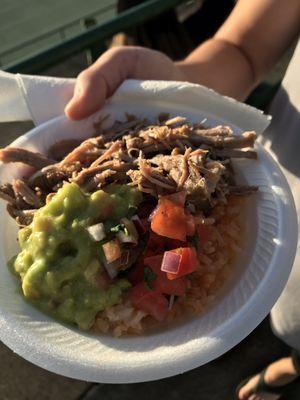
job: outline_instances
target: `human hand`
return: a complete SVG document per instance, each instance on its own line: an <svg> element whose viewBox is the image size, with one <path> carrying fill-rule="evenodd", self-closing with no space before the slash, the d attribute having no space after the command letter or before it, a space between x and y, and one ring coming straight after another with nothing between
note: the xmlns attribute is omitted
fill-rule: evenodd
<svg viewBox="0 0 300 400"><path fill-rule="evenodd" d="M77 78L73 97L67 105L65 109L66 114L70 119L78 120L86 117L92 114L102 107L107 98L111 96L114 92L124 80L129 78L138 79L176 80L181 81L188 80L180 69L172 60L162 53L142 47L127 46L129 47L118 47L112 48L101 55L97 61L88 68L82 71Z"/></svg>

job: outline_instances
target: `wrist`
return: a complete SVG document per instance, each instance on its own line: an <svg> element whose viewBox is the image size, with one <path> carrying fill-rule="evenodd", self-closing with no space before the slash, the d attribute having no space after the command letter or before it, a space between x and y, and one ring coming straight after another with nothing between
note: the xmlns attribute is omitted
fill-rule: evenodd
<svg viewBox="0 0 300 400"><path fill-rule="evenodd" d="M185 59L176 63L177 67L181 72L186 77L188 81L204 85L213 89L219 93L233 97L239 100L244 100L253 88L257 82L252 65L249 64L249 61L239 49L238 46L233 45L229 42L216 38L212 38L202 44L196 49Z"/></svg>

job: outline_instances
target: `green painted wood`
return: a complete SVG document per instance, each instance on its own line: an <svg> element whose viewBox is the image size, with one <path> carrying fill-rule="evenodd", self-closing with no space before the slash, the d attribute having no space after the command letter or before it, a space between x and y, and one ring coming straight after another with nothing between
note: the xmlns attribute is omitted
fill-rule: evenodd
<svg viewBox="0 0 300 400"><path fill-rule="evenodd" d="M116 14L116 10L117 0L19 0L0 0L0 62L5 65L14 62L27 56L61 43L67 39L79 34L85 30L82 20L93 15L96 19L98 24L105 22L113 18Z"/></svg>
<svg viewBox="0 0 300 400"><path fill-rule="evenodd" d="M73 37L64 41L63 43L53 46L32 56L26 57L18 63L13 63L5 67L4 69L11 72L36 73L52 65L65 59L70 56L88 48L93 45L100 42L116 33L134 26L141 24L145 21L158 15L167 10L187 1L185 0L148 0L148 1L132 8L118 15L112 19Z"/></svg>

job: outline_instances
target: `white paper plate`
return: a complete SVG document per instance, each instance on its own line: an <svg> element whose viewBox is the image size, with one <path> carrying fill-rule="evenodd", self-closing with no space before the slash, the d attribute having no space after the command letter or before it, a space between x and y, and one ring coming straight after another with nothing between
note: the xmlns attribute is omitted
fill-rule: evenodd
<svg viewBox="0 0 300 400"><path fill-rule="evenodd" d="M287 280L293 261L296 248L297 232L296 213L290 189L278 166L262 148L257 146L259 161L244 160L236 164L236 168L242 180L260 187L259 195L252 197L245 221L248 232L248 239L236 269L235 275L228 283L213 306L200 316L172 329L143 337L119 338L91 335L53 321L23 301L16 291L16 282L5 266L7 259L17 252L16 226L6 212L4 202L0 201L0 338L8 346L24 358L48 370L74 378L96 382L123 383L154 380L178 374L204 364L223 354L239 342L255 328L268 313L280 294ZM209 123L223 123L231 125L237 133L242 129L255 129L260 133L268 124L268 119L256 110L220 96L209 90L196 85L182 83L148 82L129 81L125 83L101 113L109 112L112 119L123 119L123 111L153 118L164 110L174 115L183 115L195 122L207 117ZM92 122L98 115L78 123L72 122L63 117L56 118L34 129L13 144L43 152L49 145L62 138L87 137L93 132ZM9 181L20 173L14 165L0 166L0 182Z"/></svg>

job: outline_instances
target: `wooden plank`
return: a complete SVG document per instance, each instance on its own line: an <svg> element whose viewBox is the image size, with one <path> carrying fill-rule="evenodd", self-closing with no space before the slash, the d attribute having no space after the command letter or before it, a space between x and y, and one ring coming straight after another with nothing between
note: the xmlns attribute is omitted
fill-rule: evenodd
<svg viewBox="0 0 300 400"><path fill-rule="evenodd" d="M39 36L29 44L24 43L15 50L11 49L6 54L0 53L0 61L4 66L17 61L32 54L32 55L38 52L59 44L66 40L71 38L85 31L83 24L78 22L78 23L70 26L64 29L64 36L61 36L59 32L50 33L43 37ZM111 20L112 16L111 9L106 12L102 12L100 15L95 13L95 17L97 24L107 21Z"/></svg>
<svg viewBox="0 0 300 400"><path fill-rule="evenodd" d="M37 39L41 36L49 34L54 30L61 29L67 25L75 22L77 27L76 34L82 29L78 21L87 15L92 15L95 13L101 14L101 10L105 10L103 16L106 20L116 14L116 6L117 0L88 0L84 1L80 0L53 0L49 1L33 0L15 0L0 6L0 38L1 48L0 55L6 51L8 51L16 46L22 46L26 41Z"/></svg>

